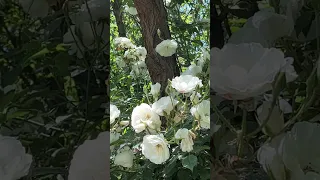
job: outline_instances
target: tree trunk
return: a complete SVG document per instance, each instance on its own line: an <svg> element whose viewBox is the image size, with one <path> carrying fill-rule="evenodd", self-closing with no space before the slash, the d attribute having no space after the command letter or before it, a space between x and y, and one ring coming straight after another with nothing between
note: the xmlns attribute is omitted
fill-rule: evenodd
<svg viewBox="0 0 320 180"><path fill-rule="evenodd" d="M168 79L171 79L176 76L179 76L180 72L176 59L176 55L175 54L169 57L162 57L155 51L155 47L164 40L171 39L171 35L169 29L167 21L167 13L164 4L163 0L134 0L134 3L137 10L140 21L140 25L142 29L142 33L145 47L148 53L146 59L146 64L153 84L157 82L161 84L161 91L163 95ZM157 32L158 28L161 32L161 40L159 37Z"/></svg>
<svg viewBox="0 0 320 180"><path fill-rule="evenodd" d="M210 38L210 48L216 47L218 48L222 48L224 45L224 35L223 31L222 22L219 18L217 10L214 4L212 3L210 3L210 9L212 9L211 16L211 28L210 33L211 31Z"/></svg>
<svg viewBox="0 0 320 180"><path fill-rule="evenodd" d="M113 13L114 13L117 25L120 38L121 37L126 37L126 32L125 27L123 21L123 15L121 11L122 1L120 0L116 0L116 1L110 3L112 3Z"/></svg>

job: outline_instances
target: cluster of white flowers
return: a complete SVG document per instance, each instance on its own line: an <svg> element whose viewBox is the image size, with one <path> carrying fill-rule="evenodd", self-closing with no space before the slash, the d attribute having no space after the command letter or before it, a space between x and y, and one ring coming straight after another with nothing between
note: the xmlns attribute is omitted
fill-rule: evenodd
<svg viewBox="0 0 320 180"><path fill-rule="evenodd" d="M261 131L272 139L270 142L264 145L258 150L258 159L261 165L271 178L276 180L295 179L320 179L319 159L318 138L320 130L318 124L306 122L299 122L294 125L290 132L282 133L286 126L284 118L284 114L291 114L293 110L287 99L281 97L273 98L273 95L267 93L272 90L278 96L284 94L277 85L279 77L284 77L286 83L292 83L299 77L293 66L294 58L285 56L281 49L274 48L275 42L283 37L289 37L294 40L299 41L310 40L312 35L308 37L302 37L301 33L297 38L294 28L296 20L305 1L296 1L280 0L280 11L278 15L272 8L262 9L249 19L243 27L232 35L227 43L222 49L213 48L211 52L211 72L210 77L212 88L219 96L229 100L242 101L250 99L255 99L251 102L256 102L262 99L261 105L257 107L258 103L254 103L254 108L246 110L256 111L256 119L261 126L267 119L268 121ZM216 131L220 128L212 128ZM242 108L248 108L244 106L239 106Z"/></svg>
<svg viewBox="0 0 320 180"><path fill-rule="evenodd" d="M138 46L138 47L131 42L131 40L125 37L118 37L114 39L114 43L118 50L125 50L123 57L117 57L116 62L120 68L126 67L126 65L127 65L131 66L131 70L130 75L135 78L140 77L147 77L148 75L147 67L145 61L145 60L147 56L147 51L145 47Z"/></svg>
<svg viewBox="0 0 320 180"><path fill-rule="evenodd" d="M144 133L142 141L140 145L142 155L153 163L158 164L164 164L170 157L170 145L173 140L180 148L182 152L192 152L197 130L210 128L210 103L208 100L200 99L203 88L203 82L199 77L204 75L208 75L208 71L203 72L204 67L210 68L208 65L209 55L208 51L203 50L202 54L197 61L190 65L181 75L174 78L168 83L168 87L165 88L168 95L159 98L161 89L161 84L157 83L151 85L151 91L145 95L152 95L154 101L151 103L148 97L148 103L143 103L133 108L131 116L131 126L137 134ZM128 38L122 37L118 37L114 41L117 48L126 50L122 59L118 58L117 61L126 61L118 64L131 64L134 72L134 65L138 63L146 64L144 62L147 55L145 48L135 46ZM125 152L118 150L117 154L114 158L113 163L117 165L128 168L133 166L132 160L135 158L135 155L129 147L124 145L131 142L127 142L119 147L126 146ZM187 120L187 116L195 122L192 128L181 128L176 130L174 137L169 137L162 131L161 122L162 117L169 121L167 128L174 128L169 125L181 123L182 126ZM172 40L163 40L155 49L156 52L165 57L169 57L176 53L177 45L176 41ZM115 131L118 126L114 119L119 118L119 109L112 105L110 116L110 123ZM117 133L113 132L110 141L113 142L122 137ZM141 65L137 68L141 71ZM189 97L184 100L181 97ZM166 138L172 138L169 142ZM206 83L204 87L209 87ZM113 145L112 150L115 150Z"/></svg>

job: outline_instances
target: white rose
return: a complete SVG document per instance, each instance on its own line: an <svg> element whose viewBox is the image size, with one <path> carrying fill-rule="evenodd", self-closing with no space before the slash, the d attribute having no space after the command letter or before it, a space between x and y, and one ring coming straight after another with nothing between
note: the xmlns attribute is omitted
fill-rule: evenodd
<svg viewBox="0 0 320 180"><path fill-rule="evenodd" d="M178 46L177 42L174 40L164 40L159 44L157 45L155 50L157 50L155 51L161 55L161 56L166 57L167 57L171 56L176 53L176 50Z"/></svg>
<svg viewBox="0 0 320 180"><path fill-rule="evenodd" d="M159 95L161 87L161 84L157 83L153 85L151 85L151 91L150 92L154 97Z"/></svg>
<svg viewBox="0 0 320 180"><path fill-rule="evenodd" d="M287 179L286 176L286 170L283 162L281 156L278 151L278 147L280 146L283 135L282 135L273 139L271 142L264 145L260 147L257 153L257 158L259 162L262 166L265 172L267 172L270 177L273 177L278 180L282 180Z"/></svg>
<svg viewBox="0 0 320 180"><path fill-rule="evenodd" d="M265 47L271 47L278 38L285 36L289 36L292 32L294 28L293 23L287 16L281 15L271 11L267 10L261 10L254 14L254 16L248 19L245 25L239 30L234 33L230 38L228 42L234 44L249 43L253 42L258 43Z"/></svg>
<svg viewBox="0 0 320 180"><path fill-rule="evenodd" d="M200 124L201 128L208 129L210 129L210 101L208 100L203 100L203 101L190 109L191 114L198 120L200 120Z"/></svg>
<svg viewBox="0 0 320 180"><path fill-rule="evenodd" d="M164 0L165 5L168 6L170 5L171 1L172 0Z"/></svg>
<svg viewBox="0 0 320 180"><path fill-rule="evenodd" d="M124 150L116 155L114 160L114 164L125 167L129 168L133 166L133 162L134 156L133 152L129 149L130 150Z"/></svg>
<svg viewBox="0 0 320 180"><path fill-rule="evenodd" d="M140 59L138 60L144 61L147 55L147 51L145 47L138 46L140 47L136 47L135 50L135 55Z"/></svg>
<svg viewBox="0 0 320 180"><path fill-rule="evenodd" d="M111 132L110 135L110 144L118 140L120 136L120 134L118 133ZM114 145L112 145L111 147L110 145L110 150L113 151L114 147Z"/></svg>
<svg viewBox="0 0 320 180"><path fill-rule="evenodd" d="M185 128L181 128L183 129L180 129L176 132L175 137L177 139L181 139L180 147L183 152L191 152L193 150L193 146L194 144L193 139L195 138L195 134L193 133L189 130Z"/></svg>
<svg viewBox="0 0 320 180"><path fill-rule="evenodd" d="M172 81L171 86L179 92L182 93L188 93L193 91L197 86L202 87L202 81L197 77L196 77L189 75L180 75L182 76L175 77Z"/></svg>
<svg viewBox="0 0 320 180"><path fill-rule="evenodd" d="M110 105L110 124L114 123L115 119L119 117L120 115L120 111L115 105L111 104Z"/></svg>
<svg viewBox="0 0 320 180"><path fill-rule="evenodd" d="M168 149L168 144L164 138L163 134L159 134L161 135L148 135L144 136L143 141L142 145L141 143L142 150L142 154L153 163L156 164L161 164L168 160L170 156L169 147Z"/></svg>
<svg viewBox="0 0 320 180"><path fill-rule="evenodd" d="M32 155L28 154L26 154L25 149L22 145L21 142L14 138L13 137L3 136L0 135L0 179L3 180L15 180L25 176L29 173L29 171L32 161Z"/></svg>
<svg viewBox="0 0 320 180"><path fill-rule="evenodd" d="M129 49L127 50L126 50L123 57L128 60L136 60L135 50L133 49Z"/></svg>
<svg viewBox="0 0 320 180"><path fill-rule="evenodd" d="M210 116L203 116L200 120L200 127L204 129L210 129Z"/></svg>
<svg viewBox="0 0 320 180"><path fill-rule="evenodd" d="M71 161L71 165L70 166L68 180L86 180L90 179L101 180L109 179L110 175L108 170L110 167L109 159L110 151L110 147L108 142L109 136L109 132L101 132L97 138L98 139L91 140L87 140L81 145L77 148L75 152Z"/></svg>
<svg viewBox="0 0 320 180"><path fill-rule="evenodd" d="M136 133L140 133L141 132L147 128L150 128L156 130L160 130L161 123L159 115L153 111L151 107L147 104L143 103L142 104L134 108L131 117L131 124L133 128L134 128Z"/></svg>
<svg viewBox="0 0 320 180"><path fill-rule="evenodd" d="M163 97L159 99L159 100L152 104L152 110L158 114L158 115L163 116L164 116L164 111L168 116L172 110L179 101L176 100L169 96L165 96L167 97Z"/></svg>
<svg viewBox="0 0 320 180"><path fill-rule="evenodd" d="M136 8L134 7L130 7L126 5L125 6L125 12L126 10L129 14L133 15L137 15L138 14Z"/></svg>
<svg viewBox="0 0 320 180"><path fill-rule="evenodd" d="M196 64L192 64L186 69L188 70L186 70L181 74L184 75L189 75L196 76L198 74L202 72L202 67L200 66L194 65Z"/></svg>
<svg viewBox="0 0 320 180"><path fill-rule="evenodd" d="M125 37L118 37L114 39L114 42L115 46L122 48L126 48L130 49L131 48L135 48L135 46L131 41L131 40Z"/></svg>
<svg viewBox="0 0 320 180"><path fill-rule="evenodd" d="M135 63L132 65L132 71L135 75L136 76L146 74L148 73L147 67L145 63L145 61L139 61Z"/></svg>
<svg viewBox="0 0 320 180"><path fill-rule="evenodd" d="M220 95L233 100L241 100L258 96L272 89L272 84L274 81L276 76L280 71L284 71L284 67L291 63L291 58L284 58L283 52L274 48L263 48L260 44L254 43L242 44L238 45L230 44L225 45L222 49L213 48L211 54L212 58L210 80L212 89Z"/></svg>
<svg viewBox="0 0 320 180"><path fill-rule="evenodd" d="M118 57L116 57L116 63L119 68L127 67L126 66L126 64L122 58Z"/></svg>

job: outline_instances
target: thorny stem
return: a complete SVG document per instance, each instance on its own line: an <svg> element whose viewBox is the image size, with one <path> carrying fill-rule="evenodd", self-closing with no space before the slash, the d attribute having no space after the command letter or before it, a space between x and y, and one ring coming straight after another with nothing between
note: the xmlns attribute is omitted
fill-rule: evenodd
<svg viewBox="0 0 320 180"><path fill-rule="evenodd" d="M231 131L232 132L235 134L237 134L237 131L231 124L224 116L219 110L215 104L213 104L213 110L216 112L218 116L223 122Z"/></svg>

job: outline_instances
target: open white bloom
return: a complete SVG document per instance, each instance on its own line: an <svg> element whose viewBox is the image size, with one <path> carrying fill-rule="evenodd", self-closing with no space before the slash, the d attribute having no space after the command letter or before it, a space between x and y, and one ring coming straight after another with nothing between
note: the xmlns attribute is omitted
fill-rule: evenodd
<svg viewBox="0 0 320 180"><path fill-rule="evenodd" d="M168 160L170 156L170 154L167 141L164 138L163 134L159 134L161 135L147 135L143 137L143 143L141 144L142 150L142 154L153 163L156 164L161 164Z"/></svg>
<svg viewBox="0 0 320 180"><path fill-rule="evenodd" d="M191 131L185 128L181 128L183 129L180 129L176 132L175 137L177 139L181 139L180 147L183 152L191 152L193 150L193 146L194 144L193 139L195 139L195 134Z"/></svg>
<svg viewBox="0 0 320 180"><path fill-rule="evenodd" d="M132 151L132 150L125 148L123 148L122 151L121 151L116 155L114 160L114 164L125 167L129 168L133 166L133 163L134 155Z"/></svg>
<svg viewBox="0 0 320 180"><path fill-rule="evenodd" d="M4 136L0 135L0 179L3 180L15 180L25 176L29 173L29 171L32 161L32 155L28 154L26 154L25 149L22 145L20 141L12 137Z"/></svg>
<svg viewBox="0 0 320 180"><path fill-rule="evenodd" d="M150 92L154 97L159 95L161 87L161 84L160 83L156 83L156 84L151 85L151 91Z"/></svg>
<svg viewBox="0 0 320 180"><path fill-rule="evenodd" d="M42 18L47 16L50 8L47 0L36 0L38 1L30 0L19 0L19 2L21 5L24 11L30 15L32 17L42 17Z"/></svg>
<svg viewBox="0 0 320 180"><path fill-rule="evenodd" d="M293 127L290 132L287 132L285 137L283 140L283 144L279 148L280 153L281 151L283 161L287 169L291 172L290 176L291 176L293 180L306 179L312 174L318 178L314 179L320 179L320 166L319 162L320 158L320 147L319 142L320 132L320 128L319 124L315 123L303 122L298 122Z"/></svg>
<svg viewBox="0 0 320 180"><path fill-rule="evenodd" d="M104 10L108 8L108 4L104 2L106 1L100 0L90 0L88 1L83 3L76 13L70 13L70 17L73 23L76 24L80 24L84 22L89 22L96 21L100 19L104 19L108 17L108 13L104 12L106 11Z"/></svg>
<svg viewBox="0 0 320 180"><path fill-rule="evenodd" d="M190 75L195 76L202 72L202 67L200 66L194 65L196 64L192 64L181 74L184 75Z"/></svg>
<svg viewBox="0 0 320 180"><path fill-rule="evenodd" d="M275 135L281 131L284 127L284 119L283 115L280 110L278 106L277 107L276 105L272 111L271 116L266 125L263 129L262 131L267 135L271 136ZM266 120L270 110L272 102L268 101L264 101L262 105L257 108L257 119L259 124L261 125Z"/></svg>
<svg viewBox="0 0 320 180"><path fill-rule="evenodd" d="M136 60L135 51L134 49L129 49L127 50L126 50L123 57L128 60Z"/></svg>
<svg viewBox="0 0 320 180"><path fill-rule="evenodd" d="M233 44L250 43L252 42L259 43L265 47L271 47L278 38L286 36L289 36L292 32L294 28L294 24L289 20L287 16L278 14L272 11L274 9L261 10L257 12L250 18L248 20L244 26L238 31L233 34L228 42Z"/></svg>
<svg viewBox="0 0 320 180"><path fill-rule="evenodd" d="M127 5L125 5L125 11L132 15L137 15L138 13L135 7L130 7Z"/></svg>
<svg viewBox="0 0 320 180"><path fill-rule="evenodd" d="M131 40L125 37L118 37L114 39L114 42L115 46L119 47L120 48L126 48L130 49L131 48L135 48L135 46L131 41Z"/></svg>
<svg viewBox="0 0 320 180"><path fill-rule="evenodd" d="M280 147L282 142L283 135L281 135L276 137L270 142L260 147L257 154L257 158L259 162L262 166L265 172L267 172L269 176L276 180L283 180L287 179L286 176L285 167L282 160L281 155L278 150L278 147Z"/></svg>
<svg viewBox="0 0 320 180"><path fill-rule="evenodd" d="M165 5L168 6L170 5L171 1L172 0L164 0Z"/></svg>
<svg viewBox="0 0 320 180"><path fill-rule="evenodd" d="M110 105L110 124L114 123L115 119L119 117L120 115L120 111L115 105L111 104Z"/></svg>
<svg viewBox="0 0 320 180"><path fill-rule="evenodd" d="M246 44L235 45L233 44L227 44L221 49L213 48L211 52L211 59L212 63L210 68L211 72L210 77L212 89L220 95L233 100L241 100L258 96L272 89L272 84L274 81L276 76L279 72L284 71L287 66L292 63L290 58L285 58L283 52L274 48L263 48L261 44L254 43Z"/></svg>
<svg viewBox="0 0 320 180"><path fill-rule="evenodd" d="M136 47L135 50L135 54L138 58L139 60L144 61L147 55L147 51L145 47L138 46L140 47Z"/></svg>
<svg viewBox="0 0 320 180"><path fill-rule="evenodd" d="M89 49L94 49L96 46L96 38L93 31L92 32L92 27L90 23L88 22L84 22L77 25L78 26L73 25L69 28L67 33L63 36L63 42L71 45L69 51L68 51L70 55L77 53L77 58L82 58L85 48L85 47ZM106 43L108 39L106 36L107 36L108 31L107 27L105 23L100 23L102 24L95 25L95 28L96 32L103 41L103 43Z"/></svg>
<svg viewBox="0 0 320 180"><path fill-rule="evenodd" d="M190 109L191 114L198 120L200 120L200 126L205 129L209 129L210 127L210 101L208 100L203 100L203 101Z"/></svg>
<svg viewBox="0 0 320 180"><path fill-rule="evenodd" d="M191 75L183 75L176 77L173 79L172 80L171 86L175 89L180 93L188 93L194 91L197 86L202 87L203 85L201 80L197 77L195 77Z"/></svg>
<svg viewBox="0 0 320 180"><path fill-rule="evenodd" d="M124 60L120 57L116 57L116 63L119 68L122 68L126 67L126 64Z"/></svg>
<svg viewBox="0 0 320 180"><path fill-rule="evenodd" d="M176 100L169 96L165 96L167 97L163 97L159 99L159 100L152 104L152 110L158 114L158 115L163 116L164 116L164 111L168 116L172 110L173 110L175 106L179 101Z"/></svg>
<svg viewBox="0 0 320 180"><path fill-rule="evenodd" d="M111 144L119 139L120 135L119 133L111 132L109 136L110 136L110 144ZM114 145L112 145L111 147L110 145L110 150L113 151L114 147Z"/></svg>
<svg viewBox="0 0 320 180"><path fill-rule="evenodd" d="M294 125L291 131L276 137L270 143L263 146L259 149L258 156L259 163L263 166L266 172L267 172L277 180L287 179L289 177L285 177L285 172L287 172L291 180L306 180L313 179L317 180L320 179L320 168L319 164L320 154L319 138L320 134L320 128L319 124L315 123L303 122L299 122Z"/></svg>
<svg viewBox="0 0 320 180"><path fill-rule="evenodd" d="M167 39L169 40L164 40L159 44L157 45L155 50L157 50L155 51L161 55L161 56L166 57L172 56L172 55L176 53L176 50L178 46L177 42L175 40L171 40Z"/></svg>
<svg viewBox="0 0 320 180"><path fill-rule="evenodd" d="M135 77L143 75L148 75L148 72L147 67L145 61L139 61L135 63L132 66L132 72L129 74L134 77Z"/></svg>
<svg viewBox="0 0 320 180"><path fill-rule="evenodd" d="M134 128L136 133L139 133L148 128L156 130L160 130L161 123L159 115L155 112L152 109L148 104L142 103L142 104L134 108L131 117L131 124L133 128Z"/></svg>
<svg viewBox="0 0 320 180"><path fill-rule="evenodd" d="M71 165L70 166L68 180L86 180L90 179L101 180L109 179L110 175L108 170L110 167L109 161L110 149L108 141L109 141L109 132L101 132L97 138L98 139L91 140L87 140L81 145L77 148L75 152L71 161Z"/></svg>

